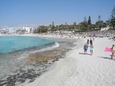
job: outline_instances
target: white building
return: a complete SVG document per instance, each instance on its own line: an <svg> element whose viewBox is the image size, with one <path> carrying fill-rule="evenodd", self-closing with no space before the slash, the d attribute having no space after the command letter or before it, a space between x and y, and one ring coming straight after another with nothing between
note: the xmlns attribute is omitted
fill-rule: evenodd
<svg viewBox="0 0 115 86"><path fill-rule="evenodd" d="M28 34L33 32L33 27L9 27L8 30L9 28L9 33L15 33L22 34L27 33Z"/></svg>
<svg viewBox="0 0 115 86"><path fill-rule="evenodd" d="M4 34L8 33L8 29L4 28L1 28L0 30L0 34Z"/></svg>
<svg viewBox="0 0 115 86"><path fill-rule="evenodd" d="M30 33L34 30L33 29L32 27L22 27L22 30L25 30L26 33Z"/></svg>

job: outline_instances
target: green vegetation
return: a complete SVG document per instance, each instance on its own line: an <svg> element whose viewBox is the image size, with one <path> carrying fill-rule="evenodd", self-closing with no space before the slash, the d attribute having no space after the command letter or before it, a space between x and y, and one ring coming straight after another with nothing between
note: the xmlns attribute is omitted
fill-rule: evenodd
<svg viewBox="0 0 115 86"><path fill-rule="evenodd" d="M48 26L43 26L43 25L38 27L38 28L34 30L34 33L45 33L49 31L51 32L54 31L63 31L61 30L66 31L64 30L69 31L80 32L95 31L101 30L101 28L106 28L108 26L111 28L109 29L115 30L115 6L112 11L112 14L110 19L105 22L102 20L101 21L101 17L99 14L98 19L95 24L92 24L91 20L91 16L88 17L88 21L86 17L84 17L84 20L78 24L77 25L75 21L72 25L71 23L71 25L67 24L67 22L64 24L59 25L55 25L53 21L52 24L51 24Z"/></svg>
<svg viewBox="0 0 115 86"><path fill-rule="evenodd" d="M115 29L115 5L114 8L113 8L111 17L110 21L110 25L114 31Z"/></svg>

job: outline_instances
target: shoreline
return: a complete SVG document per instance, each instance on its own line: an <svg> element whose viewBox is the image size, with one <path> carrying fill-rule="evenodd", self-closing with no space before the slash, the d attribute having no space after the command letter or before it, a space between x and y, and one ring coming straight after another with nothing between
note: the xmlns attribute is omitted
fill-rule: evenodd
<svg viewBox="0 0 115 86"><path fill-rule="evenodd" d="M7 83L14 86L14 84L20 82L20 83L24 83L28 78L30 82L32 82L36 79L34 78L41 76L44 72L48 71L48 68L52 65L53 65L56 60L57 62L60 58L64 58L66 53L67 52L71 50L75 45L73 43L79 40L75 39L74 41L74 39L70 39L54 38L49 38L51 37L47 38L47 39L51 39L61 41L59 42L60 46L59 47L52 50L44 51L42 53L40 52L30 53L29 57L26 58L27 63L26 61L26 63L33 66L33 68L25 71L23 67L21 70L20 69L18 73L10 75L11 76L4 78L6 79L1 79L0 81L1 85L5 85ZM41 64L41 68L40 70L36 70L35 67L40 66ZM38 61L38 57L42 58L46 58L44 59L41 60L40 58ZM33 59L34 57L34 61ZM42 61L39 61L40 60ZM36 72L38 73L35 73Z"/></svg>

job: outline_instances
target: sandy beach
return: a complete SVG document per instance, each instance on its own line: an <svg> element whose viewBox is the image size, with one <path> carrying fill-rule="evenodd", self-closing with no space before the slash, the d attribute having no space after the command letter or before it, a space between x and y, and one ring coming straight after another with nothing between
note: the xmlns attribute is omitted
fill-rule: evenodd
<svg viewBox="0 0 115 86"><path fill-rule="evenodd" d="M58 48L40 53L39 52L33 53L30 54L29 57L32 58L34 57L34 61L33 59L28 59L31 61L39 62L39 60L43 61L42 66L46 69L42 69L40 72L43 72L40 74L38 73L38 75L35 73L35 74L32 72L28 73L24 73L27 75L28 74L33 74L34 76L32 79L30 75L26 78L24 77L21 78L24 79L23 83L17 82L16 81L15 86L114 86L115 84L115 56L112 60L110 56L112 54L109 52L104 52L105 47L111 47L115 42L111 39L105 37L103 38L98 38L98 37L93 41L94 49L94 54L92 55L90 55L90 51L88 48L88 54L84 55L83 52L83 46L89 38L87 36L86 38L82 37L70 36L72 37L66 36L61 37L60 35L41 35L31 34L29 35L27 34L21 36L30 36L41 37L60 41L60 47L58 47ZM35 72L36 72L38 72L38 70L37 71L35 66ZM42 57L44 58L46 59L42 59ZM43 66L43 63L44 64L46 65ZM39 56L40 58L37 57ZM52 63L53 61L53 65ZM12 78L11 76L10 78ZM46 64L47 63L49 64ZM29 77L29 80L28 78ZM10 82L10 79L9 80Z"/></svg>
<svg viewBox="0 0 115 86"><path fill-rule="evenodd" d="M65 58L60 59L60 60L55 62L55 64L50 67L49 70L42 75L33 82L32 83L28 83L27 81L21 86L115 86L115 56L113 60L110 59L110 57L111 53L105 52L104 53L104 48L107 47L111 47L113 43L114 45L115 43L115 41L111 40L110 40L107 38L95 38L94 45L94 54L92 55L87 55L81 54L79 53L83 53L83 45L86 41L86 39L81 39L83 40L82 43L76 43L76 45L73 49L66 53ZM88 52L89 54L89 51Z"/></svg>

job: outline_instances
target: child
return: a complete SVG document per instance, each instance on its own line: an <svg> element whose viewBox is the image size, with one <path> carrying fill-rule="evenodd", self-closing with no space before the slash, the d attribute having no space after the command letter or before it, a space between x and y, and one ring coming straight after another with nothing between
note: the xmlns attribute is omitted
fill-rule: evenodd
<svg viewBox="0 0 115 86"><path fill-rule="evenodd" d="M93 54L93 48L94 50L92 43L90 46L90 52L92 56Z"/></svg>
<svg viewBox="0 0 115 86"><path fill-rule="evenodd" d="M88 45L89 44L85 43L84 48L84 54L86 54L87 53Z"/></svg>

